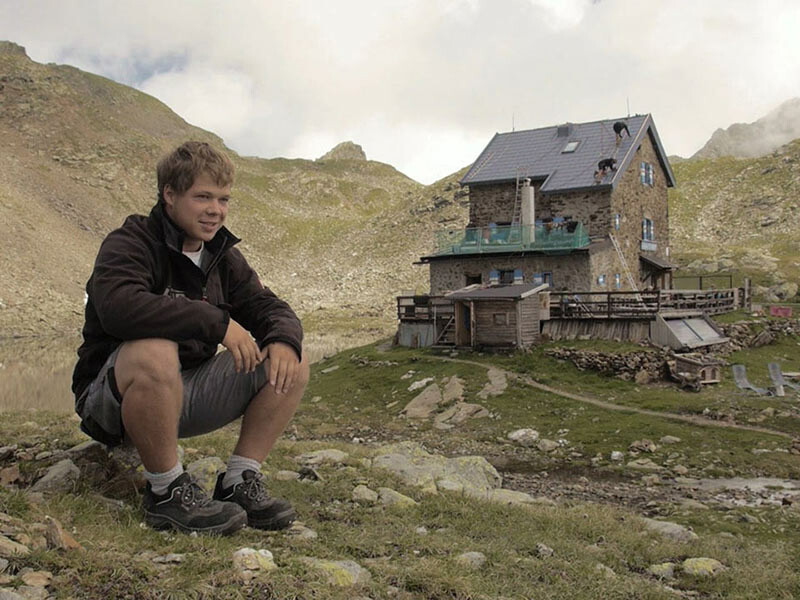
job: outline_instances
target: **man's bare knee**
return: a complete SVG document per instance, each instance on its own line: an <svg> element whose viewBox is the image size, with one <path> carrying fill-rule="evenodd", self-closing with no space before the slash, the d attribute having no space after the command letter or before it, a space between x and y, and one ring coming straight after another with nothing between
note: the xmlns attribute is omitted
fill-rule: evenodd
<svg viewBox="0 0 800 600"><path fill-rule="evenodd" d="M115 374L120 393L124 396L125 392L133 383L157 386L171 386L180 383L180 366L177 343L165 339L154 338L125 342L122 347L115 363Z"/></svg>

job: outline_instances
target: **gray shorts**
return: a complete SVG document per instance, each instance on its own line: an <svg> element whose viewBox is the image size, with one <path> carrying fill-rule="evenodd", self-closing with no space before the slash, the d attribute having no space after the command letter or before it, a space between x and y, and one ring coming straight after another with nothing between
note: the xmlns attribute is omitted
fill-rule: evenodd
<svg viewBox="0 0 800 600"><path fill-rule="evenodd" d="M267 382L264 364L259 365L253 373L236 373L232 354L224 350L194 369L182 370L183 392L183 403L179 426L179 437L190 437L213 431L241 417L252 399ZM108 358L95 379L86 389L76 405L81 407L79 414L82 420L82 429L91 436L106 444L115 445L121 443L124 438L121 411L122 398L117 387L114 371L115 362L122 346L119 346Z"/></svg>

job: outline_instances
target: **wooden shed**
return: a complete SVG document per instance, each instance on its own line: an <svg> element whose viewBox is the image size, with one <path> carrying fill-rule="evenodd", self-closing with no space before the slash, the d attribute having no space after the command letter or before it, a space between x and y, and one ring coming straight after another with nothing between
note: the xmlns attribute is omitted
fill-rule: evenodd
<svg viewBox="0 0 800 600"><path fill-rule="evenodd" d="M444 295L454 304L455 345L475 347L510 347L523 348L531 346L540 339L540 320L549 318L549 299L548 284L512 284L510 285L470 286Z"/></svg>

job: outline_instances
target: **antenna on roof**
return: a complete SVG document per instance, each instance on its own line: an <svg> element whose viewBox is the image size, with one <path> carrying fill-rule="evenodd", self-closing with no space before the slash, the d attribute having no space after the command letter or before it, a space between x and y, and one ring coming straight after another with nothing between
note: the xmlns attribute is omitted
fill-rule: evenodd
<svg viewBox="0 0 800 600"><path fill-rule="evenodd" d="M630 112L630 106L629 97L626 97L627 111L627 117L629 118L631 113Z"/></svg>

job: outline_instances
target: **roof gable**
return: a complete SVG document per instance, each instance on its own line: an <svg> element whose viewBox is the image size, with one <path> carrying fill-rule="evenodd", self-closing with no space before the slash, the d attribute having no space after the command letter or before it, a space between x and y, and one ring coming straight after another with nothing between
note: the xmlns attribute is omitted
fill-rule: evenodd
<svg viewBox="0 0 800 600"><path fill-rule="evenodd" d="M505 133L495 135L461 181L461 185L514 181L520 176L542 181L541 192L548 193L590 189L602 189L615 188L633 159L634 154L646 135L650 137L669 186L674 187L675 179L650 114L578 124L572 124ZM598 184L594 176L599 160L613 157L617 159L617 170L609 172ZM623 137L618 147L613 127L616 121L626 122L631 135ZM570 142L578 142L573 151L564 152Z"/></svg>

